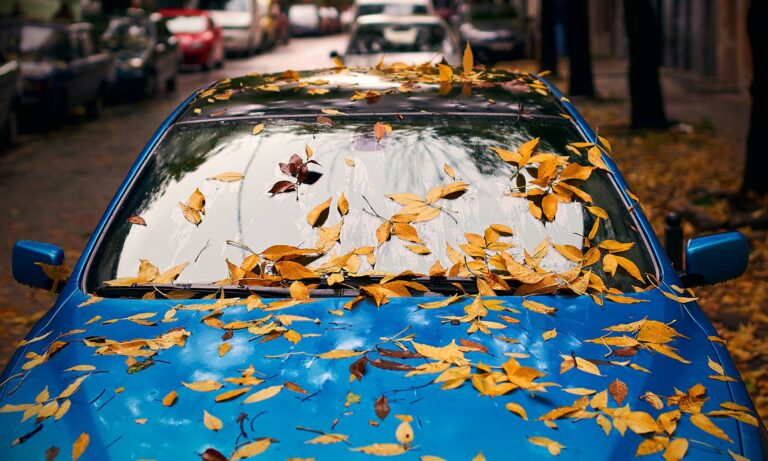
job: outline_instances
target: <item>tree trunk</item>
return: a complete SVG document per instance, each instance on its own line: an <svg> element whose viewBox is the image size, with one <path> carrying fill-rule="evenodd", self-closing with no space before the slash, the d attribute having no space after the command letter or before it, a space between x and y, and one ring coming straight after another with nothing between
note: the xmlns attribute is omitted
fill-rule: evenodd
<svg viewBox="0 0 768 461"><path fill-rule="evenodd" d="M650 0L624 0L624 16L629 48L629 90L631 102L631 127L638 129L647 129L668 128L668 122L665 114L663 96L660 82L659 69L662 59L662 33L658 17Z"/></svg>
<svg viewBox="0 0 768 461"><path fill-rule="evenodd" d="M742 185L742 192L746 193L751 192L764 196L768 195L768 181L765 176L768 171L768 157L766 153L766 141L761 138L761 131L765 129L768 121L768 92L765 85L768 77L767 59L768 47L768 27L762 22L768 12L768 3L763 0L752 0L748 14L748 33L751 44L753 68L753 76L751 88L752 104L749 133L747 140L747 153Z"/></svg>
<svg viewBox="0 0 768 461"><path fill-rule="evenodd" d="M569 91L570 95L583 95L591 97L595 94L591 59L589 17L589 0L567 0L566 5L567 20L566 31L570 70L570 80Z"/></svg>
<svg viewBox="0 0 768 461"><path fill-rule="evenodd" d="M557 15L556 8L557 0L542 0L541 4L540 23L541 48L540 63L540 71L550 71L553 76L557 76L557 49L555 31Z"/></svg>

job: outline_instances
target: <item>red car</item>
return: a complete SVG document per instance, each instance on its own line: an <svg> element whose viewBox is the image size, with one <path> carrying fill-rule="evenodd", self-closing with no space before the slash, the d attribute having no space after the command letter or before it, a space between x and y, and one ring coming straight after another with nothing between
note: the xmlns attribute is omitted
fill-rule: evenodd
<svg viewBox="0 0 768 461"><path fill-rule="evenodd" d="M160 12L164 19L167 28L178 38L182 57L181 61L183 65L192 66L199 66L205 70L215 67L222 67L224 63L224 42L222 33L220 28L214 24L208 13L202 10L190 9L164 9Z"/></svg>

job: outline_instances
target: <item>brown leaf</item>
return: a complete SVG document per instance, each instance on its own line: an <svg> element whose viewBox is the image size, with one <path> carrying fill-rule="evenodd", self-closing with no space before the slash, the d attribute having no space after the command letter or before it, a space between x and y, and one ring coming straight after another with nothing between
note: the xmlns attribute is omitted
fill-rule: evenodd
<svg viewBox="0 0 768 461"><path fill-rule="evenodd" d="M267 193L274 194L284 193L287 192L296 190L296 185L294 182L285 180L275 182L272 187Z"/></svg>
<svg viewBox="0 0 768 461"><path fill-rule="evenodd" d="M207 448L204 452L200 454L202 461L228 461L226 456L217 450L213 448Z"/></svg>
<svg viewBox="0 0 768 461"><path fill-rule="evenodd" d="M377 142L381 140L386 133L392 131L391 125L386 123L376 122L373 128L373 131Z"/></svg>
<svg viewBox="0 0 768 461"><path fill-rule="evenodd" d="M625 383L618 378L609 384L608 389L612 397L620 407L628 394L628 389Z"/></svg>
<svg viewBox="0 0 768 461"><path fill-rule="evenodd" d="M297 384L290 381L285 381L283 385L285 387L284 388L297 393L306 395L308 392Z"/></svg>
<svg viewBox="0 0 768 461"><path fill-rule="evenodd" d="M377 351L381 356L391 358L405 359L418 358L425 358L421 354L409 351L385 349L377 347Z"/></svg>
<svg viewBox="0 0 768 461"><path fill-rule="evenodd" d="M350 365L349 368L350 373L358 380L362 380L363 377L366 371L366 365L368 361L367 356L362 356L357 360Z"/></svg>
<svg viewBox="0 0 768 461"><path fill-rule="evenodd" d="M332 126L333 122L331 118L324 116L318 116L316 120L319 124L323 125Z"/></svg>
<svg viewBox="0 0 768 461"><path fill-rule="evenodd" d="M45 455L45 460L48 461L54 461L55 459L58 455L60 451L60 449L56 446L51 446L46 450Z"/></svg>
<svg viewBox="0 0 768 461"><path fill-rule="evenodd" d="M386 397L383 395L377 399L374 405L375 412L379 419L383 421L387 417L390 412L390 408Z"/></svg>
<svg viewBox="0 0 768 461"><path fill-rule="evenodd" d="M147 225L145 219L140 216L131 216L125 220L129 223L136 225L146 226Z"/></svg>
<svg viewBox="0 0 768 461"><path fill-rule="evenodd" d="M489 352L487 347L485 345L463 338L459 339L461 345L472 350L485 353Z"/></svg>
<svg viewBox="0 0 768 461"><path fill-rule="evenodd" d="M376 359L372 360L369 360L370 365L379 368L388 370L399 371L410 371L414 369L414 367L410 365L399 362L381 359Z"/></svg>

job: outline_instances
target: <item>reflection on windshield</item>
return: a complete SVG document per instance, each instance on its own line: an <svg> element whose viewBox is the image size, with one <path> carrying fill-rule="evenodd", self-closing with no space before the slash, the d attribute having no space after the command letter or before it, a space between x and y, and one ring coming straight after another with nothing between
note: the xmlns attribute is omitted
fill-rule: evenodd
<svg viewBox="0 0 768 461"><path fill-rule="evenodd" d="M30 25L26 25L21 28L20 35L19 51L22 55L26 55L38 57L44 57L53 59L66 60L67 56L67 44L64 36L62 32L53 28Z"/></svg>
<svg viewBox="0 0 768 461"><path fill-rule="evenodd" d="M391 53L430 52L440 52L446 36L445 31L438 25L393 25L372 25L359 27L356 34L350 41L348 54Z"/></svg>
<svg viewBox="0 0 768 461"><path fill-rule="evenodd" d="M226 260L239 264L245 257L278 244L312 249L317 244L318 230L307 223L308 212L331 196L334 201L323 227L341 226L339 242L311 265L316 267L336 255L343 255L359 247L374 246L375 270L396 273L408 269L426 274L436 260L450 268L451 250L466 242L466 232L480 234L493 223L510 227L514 234L500 239L510 246L507 253L520 262L544 241L584 249L584 238L596 219L580 202L560 203L555 221L545 223L532 216L526 199L510 196L512 167L488 149L494 146L513 148L534 137L541 137L541 152L567 153L566 144L580 139L568 124L522 122L506 119L443 117L387 120L395 128L378 142L371 129L376 119L336 118L333 126L319 129L314 120L267 120L263 133L251 135L252 123L200 123L176 125L161 142L96 253L94 286L106 280L135 275L141 258L163 268L189 262L177 283L209 283L228 277ZM436 186L453 181L446 172L446 164L454 170L456 178L470 185L464 194L441 205L440 213L433 219L415 224L430 255L419 255L405 248L412 243L395 238L378 247L375 231L382 223L380 216L390 217L402 208L385 194L411 193L421 197ZM606 175L594 173L583 187L610 217L602 223L596 240L613 239L623 242L639 242L639 238ZM267 193L276 181L291 179L278 167L294 153L304 157L308 145L319 165L308 165L319 178L313 183L300 185L297 192L272 195ZM205 212L199 225L191 224L178 204L186 203L197 188L205 197ZM562 273L576 265L555 251L549 251L540 262L540 268ZM624 255L633 259L644 273L651 267L642 245L636 245ZM605 277L607 285L628 288L628 278L617 273L615 278ZM228 182L209 179L227 172L241 173L245 179ZM335 208L341 193L349 202L349 211L343 218ZM125 221L131 216L142 216L147 226L136 226ZM598 263L593 272L603 276ZM373 268L362 266L359 273Z"/></svg>

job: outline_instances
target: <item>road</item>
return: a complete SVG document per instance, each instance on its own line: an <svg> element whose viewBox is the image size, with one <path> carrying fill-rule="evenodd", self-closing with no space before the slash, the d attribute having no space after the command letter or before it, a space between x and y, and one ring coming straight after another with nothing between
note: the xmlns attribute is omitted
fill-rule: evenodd
<svg viewBox="0 0 768 461"><path fill-rule="evenodd" d="M13 279L11 272L11 250L15 241L25 239L54 243L64 248L70 267L75 263L107 205L140 151L160 124L179 103L198 88L218 79L255 72L265 73L326 67L331 64L329 54L331 50L341 50L347 41L344 34L317 38L297 38L264 54L245 59L229 59L223 69L207 72L187 73L180 75L176 91L171 94L162 94L154 99L115 105L107 108L100 120L86 121L81 117L53 132L44 133L34 129L23 136L19 146L0 153L0 265L0 367L4 367L19 340L24 336L31 326L53 303L55 296L49 293L20 286Z"/></svg>

